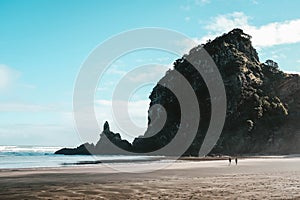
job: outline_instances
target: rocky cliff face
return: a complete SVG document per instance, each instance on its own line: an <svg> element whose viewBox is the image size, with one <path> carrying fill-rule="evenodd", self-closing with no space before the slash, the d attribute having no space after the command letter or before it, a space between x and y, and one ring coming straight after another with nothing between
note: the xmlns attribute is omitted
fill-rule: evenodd
<svg viewBox="0 0 300 200"><path fill-rule="evenodd" d="M235 29L230 32L211 41L206 44L194 48L186 55L174 62L174 70L170 70L166 74L160 81L166 82L171 84L176 79L175 70L179 72L189 81L197 96L201 113L198 132L193 142L184 155L190 155L197 156L207 130L210 120L210 96L207 88L201 76L187 60L187 56L192 56L197 52L197 48L203 48L209 53L216 64L220 72L224 82L227 98L227 111L225 125L220 138L210 154L234 154L267 153L277 154L286 153L300 153L300 127L299 123L300 111L300 79L299 75L286 74L280 71L276 62L269 60L263 63L260 62L258 55L251 43L251 37L239 29ZM93 152L98 153L110 153L104 151L107 139L108 139L122 148L134 152L151 152L164 146L170 142L176 135L180 123L180 106L174 94L161 84L157 84L153 89L149 98L151 101L150 105L159 104L163 106L167 113L167 120L162 130L157 134L153 136L154 131L151 125L154 121L160 119L160 110L149 110L149 126L143 137L136 138L131 145L128 141L121 140L120 134L115 134L104 128L103 134L107 137L102 137L95 147L88 145L89 150L94 148Z"/></svg>

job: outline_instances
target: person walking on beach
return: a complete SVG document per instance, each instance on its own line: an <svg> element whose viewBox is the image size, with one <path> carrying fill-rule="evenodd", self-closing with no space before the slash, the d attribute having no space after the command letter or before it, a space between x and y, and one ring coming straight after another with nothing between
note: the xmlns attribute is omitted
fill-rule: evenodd
<svg viewBox="0 0 300 200"><path fill-rule="evenodd" d="M231 164L231 157L229 157L229 167Z"/></svg>
<svg viewBox="0 0 300 200"><path fill-rule="evenodd" d="M236 166L238 162L237 156L235 159Z"/></svg>

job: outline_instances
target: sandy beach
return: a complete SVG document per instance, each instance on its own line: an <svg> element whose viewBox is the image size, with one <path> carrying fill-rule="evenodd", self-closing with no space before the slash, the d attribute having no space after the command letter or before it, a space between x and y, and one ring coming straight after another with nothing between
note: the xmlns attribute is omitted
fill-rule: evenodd
<svg viewBox="0 0 300 200"><path fill-rule="evenodd" d="M58 168L16 169L5 169L0 171L0 199L300 199L300 157L271 157L269 158L255 158L239 159L238 166L233 163L229 166L227 160L206 161L188 160L181 160L174 163L163 169L151 172L143 173L128 173L116 170L103 164L96 165L70 166ZM145 169L149 170L163 164L158 162L150 163L123 163L113 164L119 169L126 171L129 169Z"/></svg>

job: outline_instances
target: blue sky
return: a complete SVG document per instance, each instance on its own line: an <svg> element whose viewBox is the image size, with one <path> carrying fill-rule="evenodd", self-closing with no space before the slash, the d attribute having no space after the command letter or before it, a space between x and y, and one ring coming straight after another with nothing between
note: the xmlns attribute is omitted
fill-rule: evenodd
<svg viewBox="0 0 300 200"><path fill-rule="evenodd" d="M300 72L300 58L297 54L300 50L300 16L299 12L300 2L296 0L292 0L285 2L277 0L207 0L139 1L135 0L121 1L45 0L0 0L0 120L0 145L25 144L76 146L82 142L75 129L72 117L72 97L75 80L82 64L92 50L108 38L121 32L133 29L147 27L158 27L170 29L181 32L200 43L237 27L243 28L246 32L253 35L253 43L259 52L261 61L271 58L278 62L282 70ZM122 57L114 63L101 80L95 96L95 108L100 125L105 120L110 120L113 131L119 131L118 127L114 125L110 111L110 104L112 93L112 89L122 76L139 65L151 63L157 63L166 66L155 68L154 75L158 81L177 56L164 52L147 50L135 53ZM152 85L140 89L132 98L131 116L135 122L143 127L146 127L148 98ZM100 131L95 136L93 142L98 139Z"/></svg>

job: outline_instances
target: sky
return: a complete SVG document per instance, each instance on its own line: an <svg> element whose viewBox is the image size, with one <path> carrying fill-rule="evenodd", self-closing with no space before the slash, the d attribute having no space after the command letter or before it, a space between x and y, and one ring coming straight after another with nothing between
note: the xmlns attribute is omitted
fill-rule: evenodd
<svg viewBox="0 0 300 200"><path fill-rule="evenodd" d="M253 36L252 41L259 54L261 63L270 58L277 62L282 70L296 73L300 72L300 17L299 11L300 1L296 0L285 1L271 0L176 0L169 1L149 0L142 1L134 0L113 0L109 1L99 0L0 0L0 145L24 145L75 146L85 142L77 131L74 121L72 109L74 84L81 67L87 57L97 46L113 36L126 31L139 28L154 27L170 29L184 34L199 43L203 43L235 28L241 28L247 33ZM117 83L125 74L139 66L149 63L153 64L153 70L139 73L135 75L134 79L142 79L146 76L151 76L158 81L178 56L167 52L152 50L141 50L121 57L113 63L99 82L98 88L95 93L95 110L100 127L107 119L110 123L112 131L119 132L125 138L131 140L139 134L130 135L122 134L122 129L115 124L111 111L111 106L113 90ZM129 114L134 122L145 130L147 123L148 97L154 84L149 84L140 88L133 94L129 104ZM99 138L99 130L89 142L96 142ZM191 48L190 44L183 44L183 49Z"/></svg>

